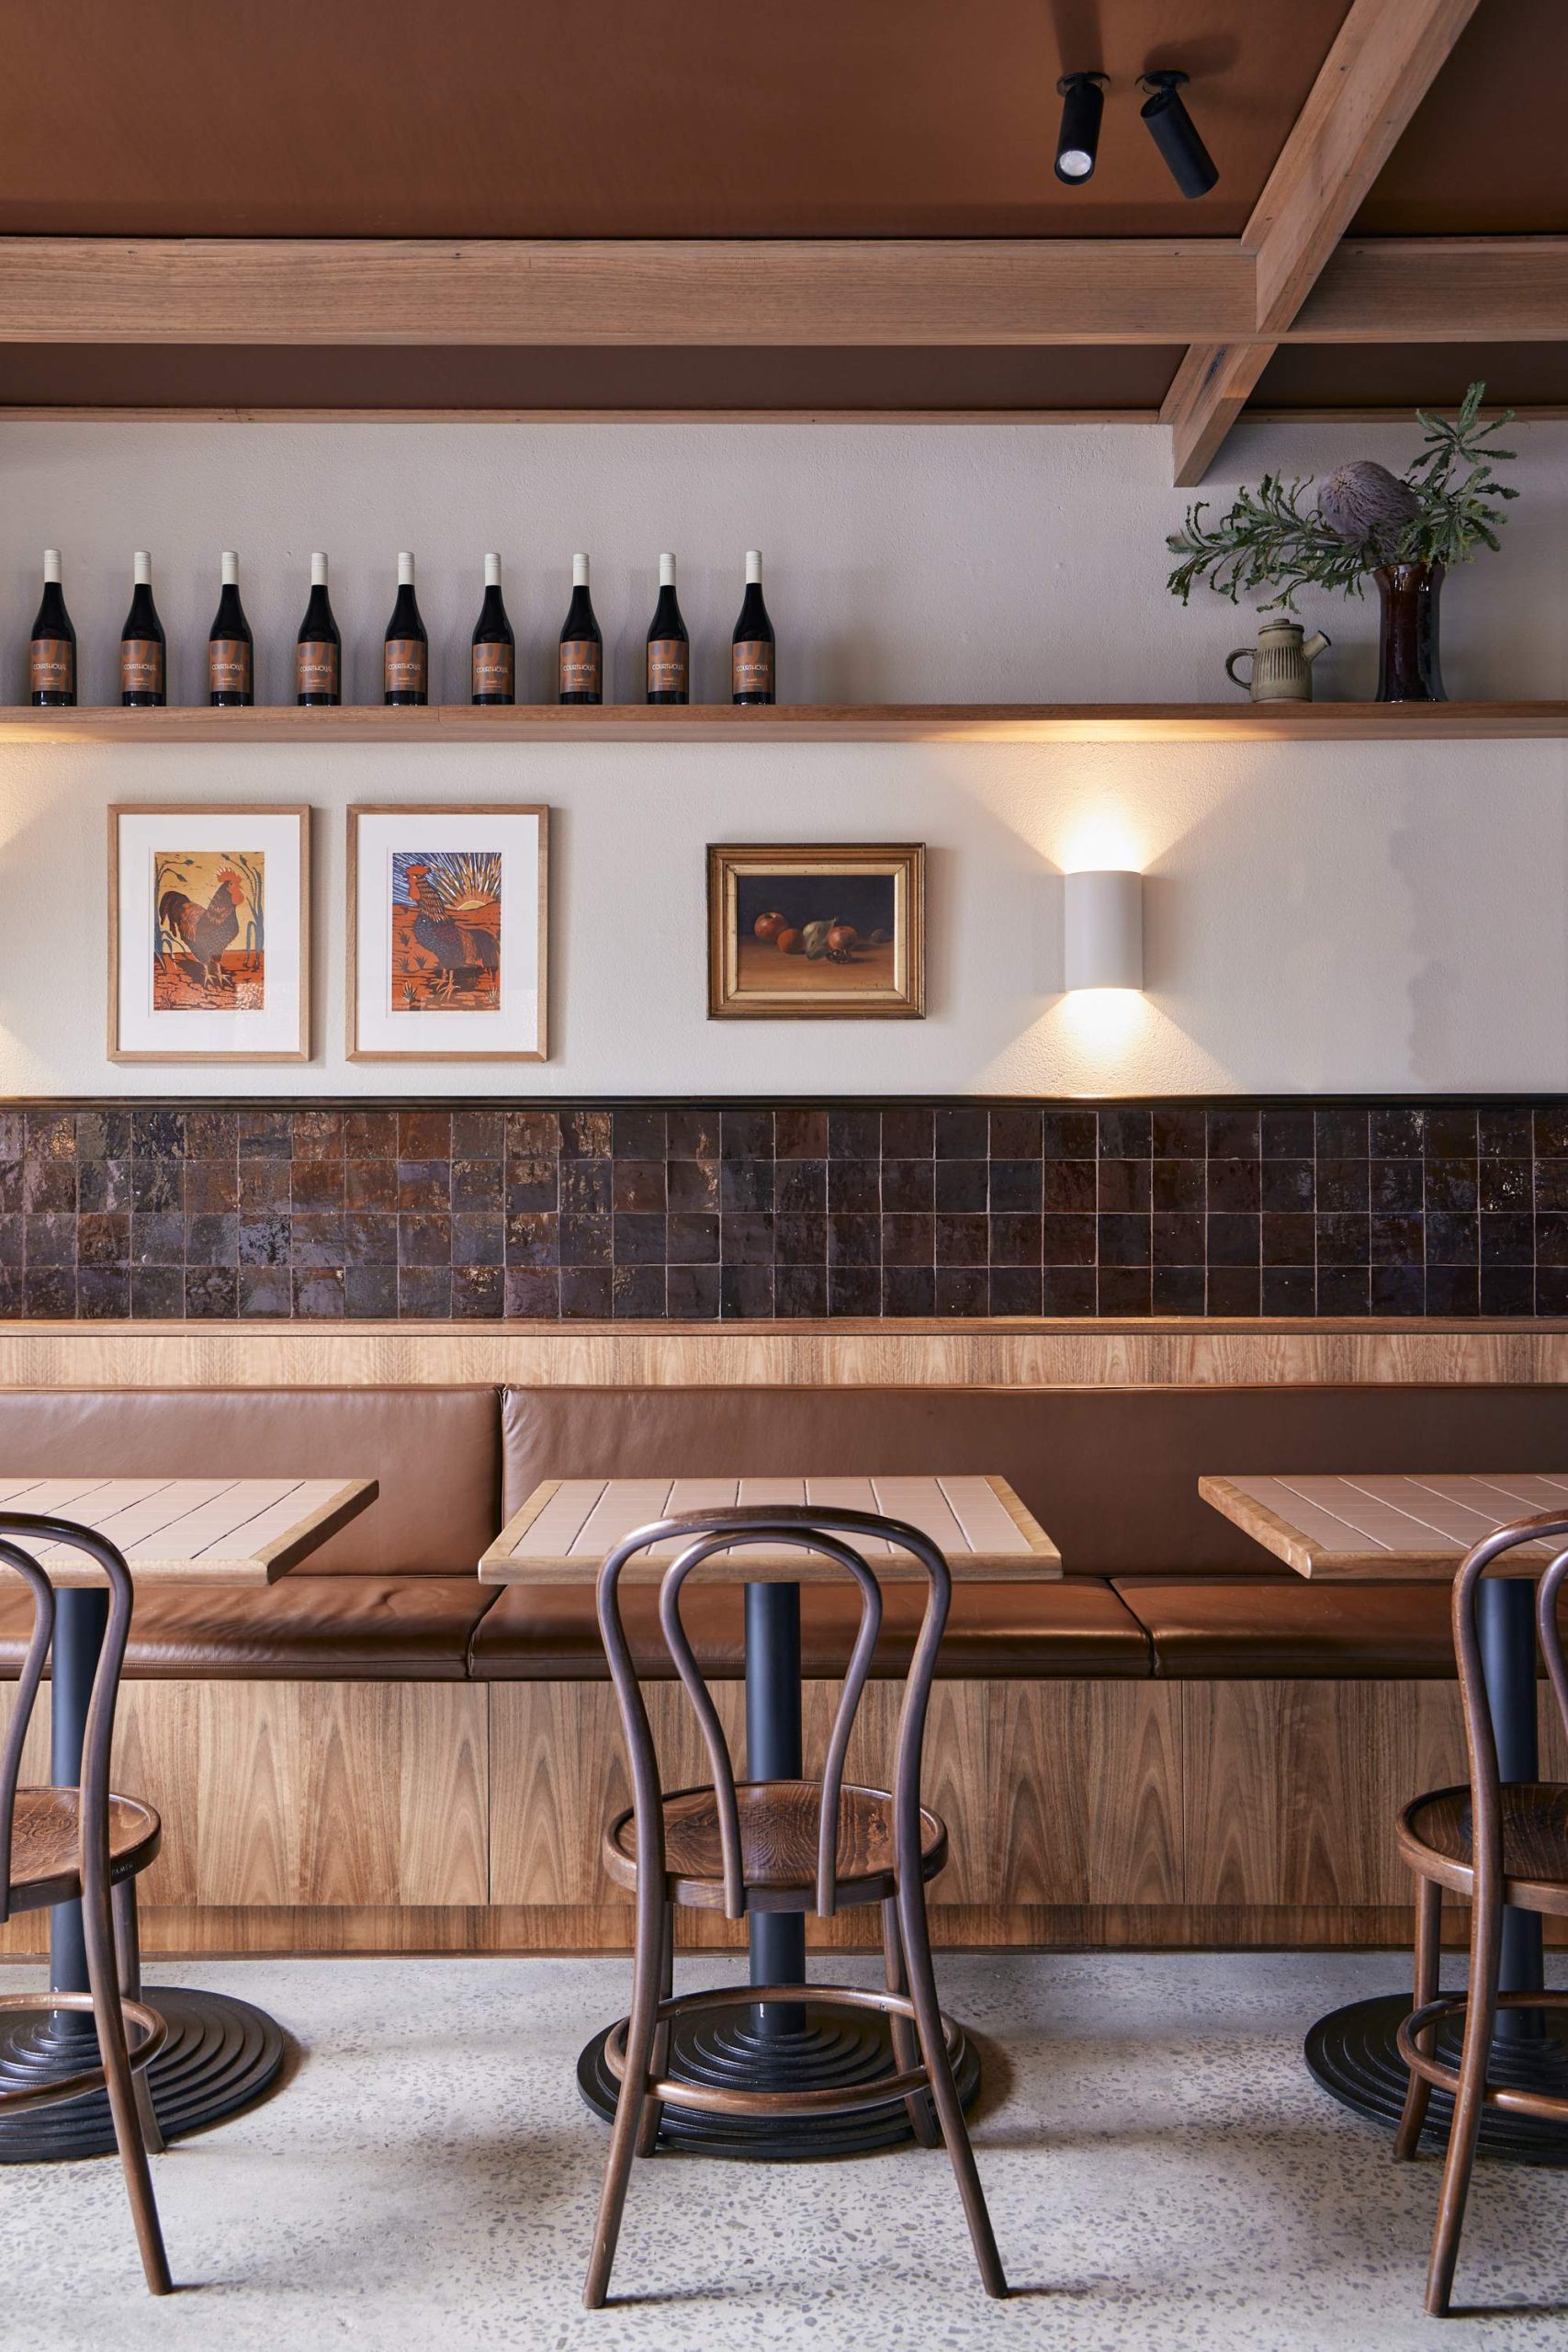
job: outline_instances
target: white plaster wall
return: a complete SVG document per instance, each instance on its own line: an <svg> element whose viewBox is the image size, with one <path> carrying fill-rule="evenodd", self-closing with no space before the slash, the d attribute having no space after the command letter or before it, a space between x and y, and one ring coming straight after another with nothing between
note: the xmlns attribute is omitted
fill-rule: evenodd
<svg viewBox="0 0 1568 2352"><path fill-rule="evenodd" d="M1444 747L555 747L118 750L0 746L0 1091L12 1093L1098 1091L1557 1089L1568 1084L1568 749L1556 743ZM152 547L175 700L199 700L220 548L239 548L263 700L286 698L310 549L328 548L352 693L374 695L396 549L413 547L440 692L460 694L482 549L502 549L525 694L545 695L574 547L592 549L596 599L618 692L633 693L660 548L677 548L699 697L722 695L743 548L763 547L785 698L807 701L1217 699L1224 651L1250 634L1249 619L1207 594L1186 613L1164 593L1164 533L1180 514L1162 435L1145 427L35 424L0 431L0 677L19 697L41 546L63 548L86 700L110 699L132 547ZM163 797L308 800L317 808L317 1044L309 1069L119 1069L105 1057L105 807ZM353 799L545 799L555 813L553 1059L546 1066L348 1065L343 1057L344 810ZM922 1024L716 1023L705 1020L704 844L777 838L923 839L930 846L930 1016ZM1446 593L1444 667L1454 695L1568 696L1568 424L1514 427L1522 491L1504 552L1456 576ZM1143 1000L1061 999L1059 866L1134 862L1149 872L1147 989ZM1397 427L1249 425L1234 436L1209 496L1269 467L1304 472L1363 453L1400 464L1414 437ZM1309 606L1337 640L1318 669L1320 695L1371 693L1375 605Z"/></svg>

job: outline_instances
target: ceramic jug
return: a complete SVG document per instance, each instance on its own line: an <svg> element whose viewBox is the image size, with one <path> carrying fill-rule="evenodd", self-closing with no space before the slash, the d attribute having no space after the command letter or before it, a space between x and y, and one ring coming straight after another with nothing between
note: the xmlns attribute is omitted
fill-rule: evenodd
<svg viewBox="0 0 1568 2352"><path fill-rule="evenodd" d="M1228 656L1224 667L1233 683L1248 693L1255 701L1283 699L1311 700L1312 696L1312 664L1331 641L1320 630L1306 638L1300 623L1278 618L1262 626L1256 647L1238 648ZM1252 665L1249 676L1239 675L1236 665L1246 658Z"/></svg>

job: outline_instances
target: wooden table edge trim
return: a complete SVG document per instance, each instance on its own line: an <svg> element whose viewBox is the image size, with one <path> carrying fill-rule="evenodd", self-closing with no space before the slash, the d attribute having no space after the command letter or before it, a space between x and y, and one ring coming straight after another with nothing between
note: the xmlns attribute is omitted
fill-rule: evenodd
<svg viewBox="0 0 1568 2352"><path fill-rule="evenodd" d="M998 1474L983 1474L1000 1503L1028 1544L1034 1557L1048 1566L1054 1565L1057 1576L1062 1573L1062 1560L1058 1547L1029 1512L1008 1480Z"/></svg>
<svg viewBox="0 0 1568 2352"><path fill-rule="evenodd" d="M260 1547L254 1555L268 1584L279 1581L298 1561L321 1548L323 1544L377 1500L380 1492L378 1479L351 1480L341 1487L286 1539Z"/></svg>
<svg viewBox="0 0 1568 2352"><path fill-rule="evenodd" d="M1261 1546L1303 1577L1311 1577L1315 1570L1311 1549L1289 1522L1244 1490L1229 1476L1207 1475L1199 1476L1199 1497Z"/></svg>

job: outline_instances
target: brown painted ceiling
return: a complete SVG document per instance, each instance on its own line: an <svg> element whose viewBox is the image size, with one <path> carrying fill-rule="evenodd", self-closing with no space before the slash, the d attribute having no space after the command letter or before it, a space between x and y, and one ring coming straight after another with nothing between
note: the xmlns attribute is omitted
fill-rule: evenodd
<svg viewBox="0 0 1568 2352"><path fill-rule="evenodd" d="M427 0L277 0L231 9L147 0L54 21L26 0L0 0L0 234L556 237L1238 234L1344 17L1348 0L800 0L765 10L720 0L602 0L580 9L536 0L461 8ZM1137 115L1138 74L1161 63L1190 73L1190 105L1222 173L1217 190L1193 204L1180 198ZM1086 187L1067 188L1053 174L1060 72L1093 67L1111 74L1100 168Z"/></svg>
<svg viewBox="0 0 1568 2352"><path fill-rule="evenodd" d="M1352 233L1385 235L1568 233L1568 149L1561 113L1568 75L1568 0L1483 0L1353 222Z"/></svg>

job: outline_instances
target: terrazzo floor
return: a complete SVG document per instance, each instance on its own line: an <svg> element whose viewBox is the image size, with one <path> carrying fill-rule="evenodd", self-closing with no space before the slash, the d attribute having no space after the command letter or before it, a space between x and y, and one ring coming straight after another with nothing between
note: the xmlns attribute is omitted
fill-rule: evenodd
<svg viewBox="0 0 1568 2352"><path fill-rule="evenodd" d="M997 2052L975 2133L998 2236L1019 2295L998 2306L980 2293L946 2158L915 2152L833 2166L766 2168L669 2159L635 2170L610 2311L585 2315L578 2302L605 2141L575 2098L572 2064L590 2029L623 2007L630 1970L615 1961L233 1962L149 1974L240 1994L271 2009L299 2041L299 2069L271 2101L153 2160L178 2294L161 2303L143 2295L117 2163L0 2171L0 2344L17 2352L161 2351L310 2352L339 2344L391 2352L471 2347L896 2352L1044 2345L1083 2352L1280 2352L1295 2347L1568 2346L1568 2175L1486 2165L1480 2173L1461 2264L1460 2295L1483 2312L1442 2324L1420 2316L1421 2282L1437 2187L1435 2165L1393 2166L1385 2140L1320 2094L1299 2058L1302 2031L1321 2010L1401 1981L1395 1957L1112 1956L951 1960L939 1969L945 2002ZM724 1973L685 1967L682 1987Z"/></svg>

